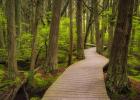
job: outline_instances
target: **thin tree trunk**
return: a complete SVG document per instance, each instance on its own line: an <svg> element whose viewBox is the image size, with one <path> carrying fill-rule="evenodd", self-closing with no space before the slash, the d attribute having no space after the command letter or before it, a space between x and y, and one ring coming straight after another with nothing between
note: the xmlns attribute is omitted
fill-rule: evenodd
<svg viewBox="0 0 140 100"><path fill-rule="evenodd" d="M96 49L97 53L101 54L102 52L102 35L99 29L99 21L98 8L98 0L92 0L94 1L93 5L94 4L93 8L95 13L94 14L95 25L95 29L96 35L95 33L96 41Z"/></svg>
<svg viewBox="0 0 140 100"><path fill-rule="evenodd" d="M94 25L92 25L91 28L91 33L90 40L91 44L94 44Z"/></svg>
<svg viewBox="0 0 140 100"><path fill-rule="evenodd" d="M37 30L39 21L41 18L41 14L44 12L40 12L44 9L42 9L43 1L45 0L37 0L36 5L35 13L35 17L32 17L35 19L33 19L31 32L33 37L32 42L32 48L31 61L31 65L30 66L31 70L34 70L36 59L37 55L36 44Z"/></svg>
<svg viewBox="0 0 140 100"><path fill-rule="evenodd" d="M20 26L21 20L21 0L15 0L15 14L16 28L16 33L18 37L20 34L20 28L21 24Z"/></svg>
<svg viewBox="0 0 140 100"><path fill-rule="evenodd" d="M69 9L70 23L70 43L69 54L68 65L71 65L72 63L73 49L73 8L72 10L73 6L73 0L69 0Z"/></svg>
<svg viewBox="0 0 140 100"><path fill-rule="evenodd" d="M66 2L61 12L61 16L62 16L67 12L67 8L69 4L69 0L64 1Z"/></svg>
<svg viewBox="0 0 140 100"><path fill-rule="evenodd" d="M92 22L94 14L93 13L93 8L90 12L90 16L88 21L88 25L87 25L85 37L84 44L84 48L86 48L86 45L90 31L91 27L93 23ZM93 7L94 6L94 2L95 1L91 0L90 4L92 4L89 6Z"/></svg>

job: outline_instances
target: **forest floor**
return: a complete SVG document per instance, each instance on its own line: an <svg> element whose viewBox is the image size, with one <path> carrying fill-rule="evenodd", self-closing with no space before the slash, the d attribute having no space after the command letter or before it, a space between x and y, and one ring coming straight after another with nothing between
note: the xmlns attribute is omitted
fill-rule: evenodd
<svg viewBox="0 0 140 100"><path fill-rule="evenodd" d="M31 79L30 76L31 78L30 72L26 71L22 71L21 70L22 74L18 76L15 80L16 81L10 80L8 80L7 76L6 72L7 74L7 68L2 65L0 65L0 100L10 100L12 99L7 99L13 97L13 95L15 99L13 100L40 100L42 97L47 88L56 80L59 75L64 72L65 68L66 67L61 67L57 70L56 70L52 73L48 73L46 74L44 70L44 69L41 68L38 70L36 72L33 76L33 77L32 81ZM12 93L15 91L15 94ZM5 98L6 96L7 98Z"/></svg>
<svg viewBox="0 0 140 100"><path fill-rule="evenodd" d="M21 97L24 100L27 100L27 97L31 99L29 100L40 100L40 99L43 95L44 94L46 89L56 80L58 76L62 74L65 70L66 66L65 68L63 64L61 64L58 70L54 71L54 73L49 74L51 73L45 74L45 73L43 69L39 69L34 76L32 82L29 84L27 84L27 82L20 88L16 96L15 100L22 100ZM117 96L120 97L119 100L140 100L140 66L140 58L136 56L132 55L129 55L128 64L128 72L131 85L131 88L132 92L124 96L125 95ZM22 71L23 75L22 73L19 78L18 76L15 80L15 81L7 79L7 68L5 66L1 65L0 64L0 100L4 100L1 98L6 96L7 97L11 93L13 88L15 88L15 85L23 84L23 80L27 79L27 76L31 74L27 71ZM118 97L117 99L116 96L111 100L118 100ZM33 91L30 91L31 90Z"/></svg>

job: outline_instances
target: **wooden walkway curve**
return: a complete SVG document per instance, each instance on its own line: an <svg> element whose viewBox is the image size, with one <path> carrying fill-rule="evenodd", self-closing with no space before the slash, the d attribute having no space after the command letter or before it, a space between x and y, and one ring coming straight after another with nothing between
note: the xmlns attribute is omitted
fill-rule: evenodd
<svg viewBox="0 0 140 100"><path fill-rule="evenodd" d="M96 53L96 48L89 48L91 49L86 49L85 52L86 59L78 62L74 64L67 68L65 72L60 76L46 92L42 99L43 100L109 100L109 98L106 91L104 80L103 71L103 66L109 61L106 58Z"/></svg>

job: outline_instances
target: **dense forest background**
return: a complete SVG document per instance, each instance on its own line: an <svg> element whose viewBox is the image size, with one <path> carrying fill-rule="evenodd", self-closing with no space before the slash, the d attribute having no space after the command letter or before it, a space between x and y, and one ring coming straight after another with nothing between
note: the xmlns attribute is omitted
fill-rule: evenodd
<svg viewBox="0 0 140 100"><path fill-rule="evenodd" d="M109 64L109 71L107 72L107 68L105 68L105 72L111 74L111 66L116 65L117 70L121 72L122 70L127 73L129 79L133 87L132 92L129 96L132 98L140 94L140 33L140 4L139 0L119 0L0 0L0 100L19 100L18 98L23 98L23 100L38 100L42 97L44 92L57 78L68 66L80 60L84 59L84 49L96 46L98 53L112 59L116 52L116 56L121 55L117 58L121 61L116 63L111 60ZM122 20L126 21L122 24L119 24L121 28L121 25L130 25L131 36L120 35L118 38L114 38L114 34L120 31L114 30L117 26L118 21L122 21ZM111 92L116 91L120 92L121 89L116 89L110 88L110 85L107 80L107 87ZM121 48L122 52L118 53L116 48ZM114 74L114 78L122 79L120 77ZM125 15L129 16L128 20L129 20L128 24ZM125 39L128 43L124 44ZM111 49L113 43L114 49ZM121 81L123 85L124 86L124 81ZM122 19L117 16L122 16ZM128 56L127 53L127 46L128 48ZM126 47L126 51L124 50Z"/></svg>

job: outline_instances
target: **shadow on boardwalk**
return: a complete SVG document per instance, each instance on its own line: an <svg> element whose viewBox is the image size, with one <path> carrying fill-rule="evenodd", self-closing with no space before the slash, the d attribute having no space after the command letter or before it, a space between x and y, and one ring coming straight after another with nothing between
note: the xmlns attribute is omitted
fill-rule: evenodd
<svg viewBox="0 0 140 100"><path fill-rule="evenodd" d="M91 49L86 49L85 52L86 59L78 62L70 66L66 70L46 92L43 97L42 100L109 100L109 98L107 94L104 81L103 70L104 65L107 64L108 61L109 60L104 57L96 53L96 48L89 48Z"/></svg>

